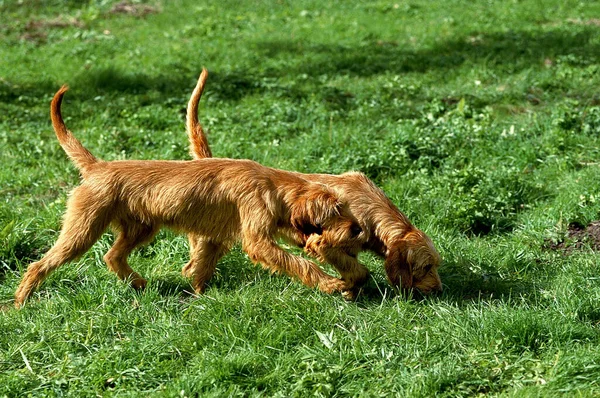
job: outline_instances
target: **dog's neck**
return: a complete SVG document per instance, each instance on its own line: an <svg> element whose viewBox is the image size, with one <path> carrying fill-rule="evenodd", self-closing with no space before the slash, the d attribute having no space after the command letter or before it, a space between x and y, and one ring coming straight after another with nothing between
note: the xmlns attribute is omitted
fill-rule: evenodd
<svg viewBox="0 0 600 398"><path fill-rule="evenodd" d="M394 209L390 209L386 212L377 212L373 220L375 227L373 231L373 235L370 240L372 249L380 255L385 255L391 247L395 245L400 240L410 231L414 228L413 226L403 213L394 207Z"/></svg>
<svg viewBox="0 0 600 398"><path fill-rule="evenodd" d="M383 256L388 252L389 248L393 246L415 227L412 224L409 220L394 204L385 194L382 190L371 181L362 175L359 174L354 176L357 183L354 187L347 186L349 190L354 191L356 186L360 186L360 195L353 195L350 203L351 211L359 218L359 222L371 232L369 239L366 245L369 249Z"/></svg>

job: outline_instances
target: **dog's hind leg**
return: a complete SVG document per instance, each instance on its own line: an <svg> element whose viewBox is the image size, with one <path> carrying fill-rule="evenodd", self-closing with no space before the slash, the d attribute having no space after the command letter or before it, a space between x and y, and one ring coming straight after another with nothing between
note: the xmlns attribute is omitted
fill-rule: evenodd
<svg viewBox="0 0 600 398"><path fill-rule="evenodd" d="M218 260L229 251L229 246L219 242L215 242L207 238L196 236L194 240L193 249L191 253L191 259L182 272L184 275L192 278L192 285L196 293L200 294L204 292L206 282L213 276Z"/></svg>
<svg viewBox="0 0 600 398"><path fill-rule="evenodd" d="M197 235L193 233L188 233L187 235L188 239L190 256L190 260L186 263L181 272L184 277L192 277L192 271L194 264L194 253L196 252L197 242L204 238L200 235Z"/></svg>
<svg viewBox="0 0 600 398"><path fill-rule="evenodd" d="M44 280L48 275L62 265L77 258L86 252L99 238L110 222L109 212L110 204L97 205L93 198L93 194L84 187L80 187L74 190L68 204L61 232L58 239L51 249L46 253L42 259L29 265L15 294L15 307L21 307L25 301Z"/></svg>
<svg viewBox="0 0 600 398"><path fill-rule="evenodd" d="M128 256L136 247L148 242L154 237L158 230L157 227L140 223L127 221L128 222L120 222L118 230L117 238L110 250L105 254L104 259L111 271L115 272L121 280L128 280L136 290L142 290L146 285L147 281L130 267L127 261Z"/></svg>

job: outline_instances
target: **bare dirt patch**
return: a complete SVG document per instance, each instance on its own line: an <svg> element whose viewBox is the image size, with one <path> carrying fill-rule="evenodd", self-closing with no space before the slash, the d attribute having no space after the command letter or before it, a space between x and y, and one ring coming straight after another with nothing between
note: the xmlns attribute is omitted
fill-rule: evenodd
<svg viewBox="0 0 600 398"><path fill-rule="evenodd" d="M600 19L598 18L592 18L584 20L576 18L570 18L566 21L572 24L580 25L595 26L600 26Z"/></svg>
<svg viewBox="0 0 600 398"><path fill-rule="evenodd" d="M550 250L561 251L567 254L575 250L590 249L596 251L600 251L600 221L594 221L586 226L576 223L569 224L565 238L556 242L548 241L546 242L545 247Z"/></svg>
<svg viewBox="0 0 600 398"><path fill-rule="evenodd" d="M123 1L114 5L110 11L111 14L125 14L138 17L144 17L150 14L158 13L159 12L158 8L147 4L133 3L127 1Z"/></svg>
<svg viewBox="0 0 600 398"><path fill-rule="evenodd" d="M84 23L75 18L60 16L52 19L33 19L27 22L20 37L23 40L38 43L42 43L46 42L49 29L60 28L75 27L80 28L84 27Z"/></svg>

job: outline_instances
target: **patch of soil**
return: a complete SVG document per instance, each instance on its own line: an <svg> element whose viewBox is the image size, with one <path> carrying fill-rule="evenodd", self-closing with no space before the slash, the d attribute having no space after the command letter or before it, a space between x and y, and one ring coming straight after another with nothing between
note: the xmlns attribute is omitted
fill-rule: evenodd
<svg viewBox="0 0 600 398"><path fill-rule="evenodd" d="M0 313L5 313L9 311L10 310L14 309L14 305L6 304L8 303L2 303L4 304L0 304Z"/></svg>
<svg viewBox="0 0 600 398"><path fill-rule="evenodd" d="M49 28L64 28L74 26L80 28L84 26L82 22L75 18L71 17L64 17L60 16L52 19L42 20L32 20L28 22L25 28L27 30L33 30Z"/></svg>
<svg viewBox="0 0 600 398"><path fill-rule="evenodd" d="M34 42L40 44L46 42L48 29L57 28L64 28L73 26L80 28L84 27L83 23L75 18L69 18L60 16L56 18L44 20L30 20L24 27L21 37L22 40Z"/></svg>
<svg viewBox="0 0 600 398"><path fill-rule="evenodd" d="M569 18L568 20L567 18L567 22L578 25L596 26L600 26L600 19L596 18L593 18L585 20L572 18Z"/></svg>
<svg viewBox="0 0 600 398"><path fill-rule="evenodd" d="M139 17L144 17L149 14L158 13L159 11L157 8L147 4L133 3L126 1L121 1L113 6L109 13L114 14L125 14L134 16Z"/></svg>
<svg viewBox="0 0 600 398"><path fill-rule="evenodd" d="M600 251L600 221L593 221L585 227L578 223L571 223L568 227L567 233L564 239L557 242L546 241L545 248L552 250L565 252L565 254L569 253L575 250L579 250L589 248L596 251Z"/></svg>

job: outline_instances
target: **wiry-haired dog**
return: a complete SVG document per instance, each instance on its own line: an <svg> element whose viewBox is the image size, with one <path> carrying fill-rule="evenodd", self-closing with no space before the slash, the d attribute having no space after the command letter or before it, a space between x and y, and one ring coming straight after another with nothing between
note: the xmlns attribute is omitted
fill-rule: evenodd
<svg viewBox="0 0 600 398"><path fill-rule="evenodd" d="M15 294L17 308L21 306L39 284L55 269L85 253L110 225L118 234L113 246L104 257L108 267L124 280L128 279L135 288L143 288L147 282L128 265L127 258L134 248L151 240L160 227L164 226L196 236L192 258L186 268L196 292L202 292L206 281L212 277L217 261L240 239L245 251L252 260L273 271L279 271L299 278L305 285L317 287L324 292L346 290L345 282L327 275L314 263L285 251L276 244L276 234L284 232L303 244L311 234L318 234L333 245L358 240L362 233L355 220L333 192L320 183L307 181L297 174L266 167L249 160L215 159L211 158L191 161L100 161L67 130L60 113L61 102L67 87L63 86L55 95L51 105L51 119L59 143L80 171L84 181L73 190L69 199L62 229L57 241L41 260L30 264Z"/></svg>
<svg viewBox="0 0 600 398"><path fill-rule="evenodd" d="M351 213L357 220L365 235L363 241L346 241L344 245L332 245L321 236L311 235L305 243L305 250L336 267L349 290L344 293L347 298L353 298L361 284L367 280L368 270L358 262L356 256L362 250L370 250L385 258L385 270L390 284L409 290L415 288L425 294L443 289L438 271L441 262L441 258L429 237L413 225L408 219L371 180L361 173L349 172L341 175L319 174L301 174L302 178L327 185L331 189L348 205ZM208 75L204 68L188 104L187 121L187 130L191 146L191 153L194 158L198 159L212 156L206 137L198 120L197 113L198 104ZM295 236L289 236L289 240L296 240Z"/></svg>

